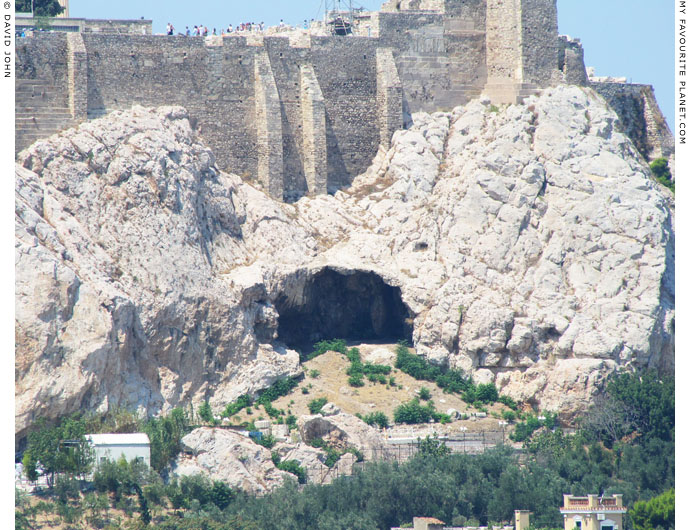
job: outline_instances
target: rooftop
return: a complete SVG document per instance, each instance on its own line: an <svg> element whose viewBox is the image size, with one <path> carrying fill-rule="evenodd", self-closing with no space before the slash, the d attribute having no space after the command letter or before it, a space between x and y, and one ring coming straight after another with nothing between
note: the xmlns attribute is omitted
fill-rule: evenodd
<svg viewBox="0 0 690 530"><path fill-rule="evenodd" d="M146 433L129 433L125 434L117 433L110 433L106 434L89 434L84 437L95 445L150 445L150 441Z"/></svg>

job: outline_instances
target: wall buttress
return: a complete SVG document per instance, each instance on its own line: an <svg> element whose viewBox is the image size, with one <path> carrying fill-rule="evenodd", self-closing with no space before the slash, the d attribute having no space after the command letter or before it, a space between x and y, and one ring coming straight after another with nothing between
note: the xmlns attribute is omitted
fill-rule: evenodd
<svg viewBox="0 0 690 530"><path fill-rule="evenodd" d="M267 52L262 49L255 54L255 97L258 157L257 172L259 181L270 196L277 199L282 200L284 191L283 170L283 133L281 121L281 104L275 80Z"/></svg>
<svg viewBox="0 0 690 530"><path fill-rule="evenodd" d="M327 193L327 174L328 170L327 155L325 104L323 95L314 71L313 65L305 64L300 67L301 87L300 95L302 111L302 133L303 137L302 148L303 167L309 194L322 194Z"/></svg>
<svg viewBox="0 0 690 530"><path fill-rule="evenodd" d="M70 111L74 120L80 122L87 119L88 91L87 51L81 33L67 33L68 65L68 98Z"/></svg>
<svg viewBox="0 0 690 530"><path fill-rule="evenodd" d="M377 108L380 133L380 145L385 149L389 149L392 136L395 131L403 128L403 116L402 87L391 48L378 48L377 53Z"/></svg>

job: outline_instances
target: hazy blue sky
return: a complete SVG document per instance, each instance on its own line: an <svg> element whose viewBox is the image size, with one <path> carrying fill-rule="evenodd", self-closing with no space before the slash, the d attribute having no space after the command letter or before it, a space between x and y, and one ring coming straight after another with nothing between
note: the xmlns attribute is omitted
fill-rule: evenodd
<svg viewBox="0 0 690 530"><path fill-rule="evenodd" d="M559 33L581 38L585 48L585 59L588 66L594 66L598 75L624 76L635 82L653 84L663 112L673 130L674 125L673 52L673 0L558 0L559 18ZM298 25L305 19L322 18L324 0L256 0L252 2L233 0L70 0L70 15L74 17L99 18L152 18L154 32L162 34L168 21L179 31L184 31L185 26L204 24L211 29L225 27L229 24L251 21L275 25L282 19L287 23ZM352 4L371 10L379 9L382 0L360 0Z"/></svg>

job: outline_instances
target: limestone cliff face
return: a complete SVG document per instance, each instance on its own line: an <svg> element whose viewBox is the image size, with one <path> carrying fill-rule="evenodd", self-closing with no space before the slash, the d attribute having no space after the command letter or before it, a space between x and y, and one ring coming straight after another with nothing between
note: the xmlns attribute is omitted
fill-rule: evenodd
<svg viewBox="0 0 690 530"><path fill-rule="evenodd" d="M265 387L277 377L300 372L297 353L281 345L280 312L307 302L310 280L327 268L353 279L352 272L369 272L400 290L417 352L472 372L477 381L495 381L501 391L567 415L581 409L609 371L632 364L673 368L674 244L672 201L651 179L649 169L628 138L617 131L616 116L593 91L574 87L557 87L518 105L497 110L476 100L449 113L415 114L413 128L395 134L390 150L380 152L371 168L346 193L302 199L293 205L276 202L236 176L217 171L212 153L196 138L183 109L174 106L116 113L37 143L20 154L17 167L16 236L16 431L20 436L38 415L52 417L83 408L138 407L151 413L183 402L207 399L219 407L240 394ZM386 306L372 303L372 322L385 322Z"/></svg>

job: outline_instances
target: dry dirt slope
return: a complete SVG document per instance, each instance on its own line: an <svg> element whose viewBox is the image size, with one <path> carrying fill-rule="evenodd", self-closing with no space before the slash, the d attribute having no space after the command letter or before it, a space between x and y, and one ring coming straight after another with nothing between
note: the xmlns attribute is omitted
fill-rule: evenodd
<svg viewBox="0 0 690 530"><path fill-rule="evenodd" d="M374 383L365 379L365 385L357 389L349 385L347 371L350 362L341 354L332 350L302 364L306 376L291 393L274 401L272 406L297 416L309 414L308 403L315 399L323 397L340 408L343 412L363 415L378 411L384 412L392 423L394 410L401 404L414 398L422 387L429 389L437 411L445 413L449 409L454 409L462 413L476 412L476 408L464 402L459 395L444 393L435 383L417 380L395 368L395 344L349 344L348 347L359 347L363 361L392 366L391 376L395 379L395 386ZM510 410L502 404L498 403L487 407L490 416L485 419L455 421L444 428L455 432L461 427L466 427L468 431L479 430L500 430L497 417L490 417L492 413L499 415L504 410ZM235 417L234 422L269 419L262 407L253 409L251 416L244 410ZM319 373L315 378L312 374L314 370Z"/></svg>

